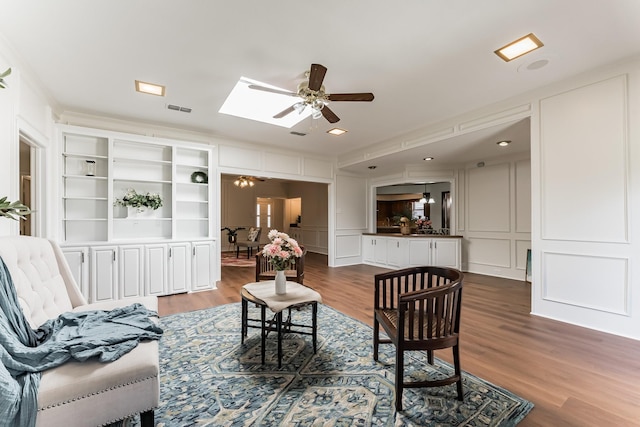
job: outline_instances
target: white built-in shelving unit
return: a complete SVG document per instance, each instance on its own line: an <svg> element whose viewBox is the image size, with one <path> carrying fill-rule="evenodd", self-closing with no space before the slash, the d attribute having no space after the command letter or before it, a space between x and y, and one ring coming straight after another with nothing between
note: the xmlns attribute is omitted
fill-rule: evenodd
<svg viewBox="0 0 640 427"><path fill-rule="evenodd" d="M212 189L206 180L211 174L214 153L211 146L64 125L60 125L58 134L62 163L61 244L82 291L90 301L96 301L147 295L159 295L213 288L219 272L216 259L216 243L213 231ZM164 203L159 209L139 215L131 216L126 208L115 204L130 188L139 193L158 193ZM195 173L200 180L192 179Z"/></svg>

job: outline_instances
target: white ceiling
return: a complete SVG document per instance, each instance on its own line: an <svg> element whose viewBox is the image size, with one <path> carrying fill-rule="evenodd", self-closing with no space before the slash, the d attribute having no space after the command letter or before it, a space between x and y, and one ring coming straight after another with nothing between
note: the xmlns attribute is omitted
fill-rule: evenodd
<svg viewBox="0 0 640 427"><path fill-rule="evenodd" d="M265 1L143 0L120 1L94 0L0 0L0 32L43 86L58 105L58 113L71 111L152 123L196 131L233 140L253 142L325 156L340 156L408 133L476 108L514 96L603 64L640 54L640 0L458 0L454 1L408 0L393 2L386 0ZM342 119L337 125L350 131L339 138L324 133L333 126L321 118L311 126L310 118L289 129L217 113L241 75L294 91L311 63L319 63L329 68L324 81L328 93L374 92L374 102L335 102L329 106ZM528 150L528 121L429 146L436 161L473 160L495 155L495 139L511 132L518 140L513 149ZM492 52L531 31L546 44L542 49L506 64ZM134 92L135 79L166 85L168 94L163 98ZM375 162L380 169L394 163L416 162L417 153L410 152ZM167 110L168 103L194 109L190 114ZM544 58L550 64L532 72L526 66ZM309 134L303 137L291 135L291 130Z"/></svg>

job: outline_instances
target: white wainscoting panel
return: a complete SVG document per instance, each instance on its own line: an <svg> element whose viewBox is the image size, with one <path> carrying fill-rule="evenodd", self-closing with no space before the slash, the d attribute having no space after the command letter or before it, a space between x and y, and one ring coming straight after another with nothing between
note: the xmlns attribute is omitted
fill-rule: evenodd
<svg viewBox="0 0 640 427"><path fill-rule="evenodd" d="M511 268L510 255L510 239L477 238L473 238L469 238L468 253L469 263L491 266L506 268Z"/></svg>
<svg viewBox="0 0 640 427"><path fill-rule="evenodd" d="M356 233L358 234L336 235L336 259L354 257L358 257L361 255L361 251L362 233Z"/></svg>
<svg viewBox="0 0 640 427"><path fill-rule="evenodd" d="M248 169L261 170L261 152L254 149L249 149L225 145L219 145L219 166L234 167L244 169Z"/></svg>
<svg viewBox="0 0 640 427"><path fill-rule="evenodd" d="M300 156L286 155L287 154L265 152L265 157L264 170L271 172L282 173L296 175L300 175L302 171L302 161Z"/></svg>
<svg viewBox="0 0 640 427"><path fill-rule="evenodd" d="M367 195L367 191L366 178L341 175L336 175L336 230L349 229L366 229L367 225L367 207L366 203Z"/></svg>
<svg viewBox="0 0 640 427"><path fill-rule="evenodd" d="M465 215L466 210L465 208L466 204L465 204L466 184L466 171L463 169L459 169L458 172L457 186L457 190L455 196L455 200L453 200L454 205L454 209L457 215L457 220L456 227L458 231L464 231L466 226Z"/></svg>
<svg viewBox="0 0 640 427"><path fill-rule="evenodd" d="M510 232L510 175L508 163L494 165L471 169L467 170L468 231Z"/></svg>
<svg viewBox="0 0 640 427"><path fill-rule="evenodd" d="M304 245L307 250L312 252L324 254L328 254L328 232L327 228L311 228L305 227L301 229L302 233L302 241Z"/></svg>
<svg viewBox="0 0 640 427"><path fill-rule="evenodd" d="M607 242L628 242L628 166L627 119L626 76L619 76L540 100L541 173L541 193L543 238L561 240Z"/></svg>
<svg viewBox="0 0 640 427"><path fill-rule="evenodd" d="M515 231L522 233L531 233L531 164L530 159L526 160L518 161L515 165L515 185L516 189L515 198L515 223Z"/></svg>
<svg viewBox="0 0 640 427"><path fill-rule="evenodd" d="M526 270L526 260L527 250L531 248L531 240L515 240L516 250L516 269L524 271ZM524 272L523 275L524 278Z"/></svg>
<svg viewBox="0 0 640 427"><path fill-rule="evenodd" d="M329 179L333 178L333 166L331 162L314 159L304 158L304 175Z"/></svg>
<svg viewBox="0 0 640 427"><path fill-rule="evenodd" d="M543 282L542 294L543 299L560 303L573 305L585 308L603 311L615 314L629 315L629 259L600 256L580 255L547 252L542 254Z"/></svg>

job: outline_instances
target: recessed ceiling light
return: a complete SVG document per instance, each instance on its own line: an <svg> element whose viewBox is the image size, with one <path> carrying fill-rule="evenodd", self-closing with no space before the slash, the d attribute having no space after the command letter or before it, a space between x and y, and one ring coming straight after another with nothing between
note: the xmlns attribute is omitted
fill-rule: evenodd
<svg viewBox="0 0 640 427"><path fill-rule="evenodd" d="M508 140L504 140L496 143L497 145L501 147L505 147L509 145L512 142Z"/></svg>
<svg viewBox="0 0 640 427"><path fill-rule="evenodd" d="M158 85L135 80L135 87L136 91L143 93L150 94L158 96L165 96L165 87L161 85Z"/></svg>
<svg viewBox="0 0 640 427"><path fill-rule="evenodd" d="M434 160L434 157L426 157L422 159L425 161L430 161Z"/></svg>
<svg viewBox="0 0 640 427"><path fill-rule="evenodd" d="M337 136L338 136L343 134L347 132L346 130L338 128L333 128L329 130L326 132L332 135Z"/></svg>
<svg viewBox="0 0 640 427"><path fill-rule="evenodd" d="M515 41L508 44L494 52L505 61L508 62L543 46L543 43L532 33L531 33Z"/></svg>

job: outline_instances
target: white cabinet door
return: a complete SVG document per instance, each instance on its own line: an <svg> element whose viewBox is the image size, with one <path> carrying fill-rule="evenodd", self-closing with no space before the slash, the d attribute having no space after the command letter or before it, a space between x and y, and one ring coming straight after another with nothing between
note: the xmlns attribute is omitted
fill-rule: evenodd
<svg viewBox="0 0 640 427"><path fill-rule="evenodd" d="M392 267L399 268L405 266L407 262L407 255L408 241L402 238L396 239L387 239L386 245L387 251L387 264Z"/></svg>
<svg viewBox="0 0 640 427"><path fill-rule="evenodd" d="M215 263L214 256L218 256L215 250L215 242L210 241L206 242L194 242L192 245L192 285L191 290L195 291L200 290L211 289L215 287Z"/></svg>
<svg viewBox="0 0 640 427"><path fill-rule="evenodd" d="M157 296L166 294L168 289L168 276L167 272L168 256L168 246L164 244L145 245L145 282L145 292L144 290L145 295L155 295Z"/></svg>
<svg viewBox="0 0 640 427"><path fill-rule="evenodd" d="M89 280L89 266L88 247L64 247L62 250L69 266L74 279L78 288L86 300L90 301Z"/></svg>
<svg viewBox="0 0 640 427"><path fill-rule="evenodd" d="M114 300L118 298L117 275L117 261L116 256L117 250L117 246L101 246L91 248L90 252L91 256L91 285L90 298L91 302Z"/></svg>
<svg viewBox="0 0 640 427"><path fill-rule="evenodd" d="M184 292L188 292L190 289L191 275L191 252L189 242L183 243L174 243L169 245L168 282L168 293L171 294Z"/></svg>
<svg viewBox="0 0 640 427"><path fill-rule="evenodd" d="M420 239L413 239L409 241L408 250L408 266L412 267L421 266L426 266L431 265L431 240L422 238Z"/></svg>
<svg viewBox="0 0 640 427"><path fill-rule="evenodd" d="M129 298L142 296L144 291L144 245L127 245L119 247L119 274L118 278L119 290L119 298Z"/></svg>
<svg viewBox="0 0 640 427"><path fill-rule="evenodd" d="M375 238L371 236L364 235L362 239L362 253L364 262L375 262L374 253L374 246Z"/></svg>
<svg viewBox="0 0 640 427"><path fill-rule="evenodd" d="M460 261L459 257L460 251L459 244L459 239L433 239L433 250L432 265L444 267L460 268Z"/></svg>
<svg viewBox="0 0 640 427"><path fill-rule="evenodd" d="M376 238L373 240L374 252L374 262L378 264L387 264L387 239L383 238Z"/></svg>

